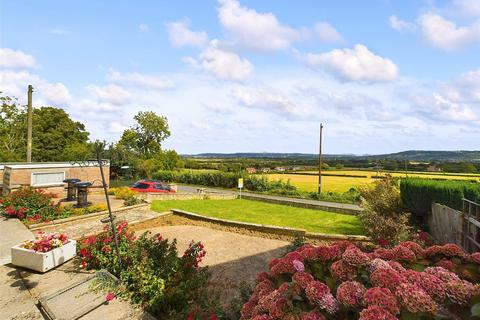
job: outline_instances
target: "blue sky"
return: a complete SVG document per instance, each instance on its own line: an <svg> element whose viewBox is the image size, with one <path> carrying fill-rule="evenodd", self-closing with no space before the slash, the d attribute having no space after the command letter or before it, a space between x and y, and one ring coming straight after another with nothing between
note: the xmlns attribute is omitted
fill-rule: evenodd
<svg viewBox="0 0 480 320"><path fill-rule="evenodd" d="M316 152L319 121L325 123L325 149L327 153L382 153L413 149L448 150L479 149L480 127L480 0L426 1L313 1L239 1L235 0L203 1L1 1L0 5L0 92L24 99L27 84L35 85L35 106L52 105L64 108L76 119L85 123L93 139L117 140L124 129L131 125L133 115L140 110L151 110L168 117L173 134L164 145L183 153L218 152Z"/></svg>

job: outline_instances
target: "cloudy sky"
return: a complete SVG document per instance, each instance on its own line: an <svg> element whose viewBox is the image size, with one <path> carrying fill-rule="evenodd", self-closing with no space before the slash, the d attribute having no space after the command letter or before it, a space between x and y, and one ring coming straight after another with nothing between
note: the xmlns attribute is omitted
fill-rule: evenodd
<svg viewBox="0 0 480 320"><path fill-rule="evenodd" d="M34 106L51 105L64 108L76 119L85 123L93 138L115 141L132 122L133 115L140 110L152 110L168 118L173 133L165 145L182 153L219 152L317 152L319 122L325 125L325 152L330 153L376 154L413 149L443 150L480 149L480 0L427 1L379 0L366 1L314 0L281 1L275 0L105 1L1 0L0 5L0 91L25 101L27 84L34 85Z"/></svg>

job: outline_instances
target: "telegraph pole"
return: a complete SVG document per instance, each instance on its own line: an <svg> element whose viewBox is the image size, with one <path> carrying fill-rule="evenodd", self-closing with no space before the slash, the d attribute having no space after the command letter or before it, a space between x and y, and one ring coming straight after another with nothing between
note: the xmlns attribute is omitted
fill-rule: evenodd
<svg viewBox="0 0 480 320"><path fill-rule="evenodd" d="M318 193L321 194L322 190L322 175L321 177L322 169L323 156L322 151L322 141L323 129L323 125L324 124L320 123L320 129L319 148L319 159L318 178Z"/></svg>
<svg viewBox="0 0 480 320"><path fill-rule="evenodd" d="M32 106L32 97L33 89L32 85L28 85L28 97L27 118L27 148L26 152L27 156L26 162L31 162L32 160L31 156L32 150L32 115L33 111Z"/></svg>

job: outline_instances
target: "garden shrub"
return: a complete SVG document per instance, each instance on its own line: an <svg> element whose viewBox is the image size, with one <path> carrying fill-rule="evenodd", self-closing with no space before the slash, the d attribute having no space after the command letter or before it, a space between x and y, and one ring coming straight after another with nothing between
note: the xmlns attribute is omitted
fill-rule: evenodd
<svg viewBox="0 0 480 320"><path fill-rule="evenodd" d="M129 187L123 186L125 187L112 188L113 190L113 194L114 194L116 199L128 200L128 199L136 196L137 192L133 190L132 191Z"/></svg>
<svg viewBox="0 0 480 320"><path fill-rule="evenodd" d="M53 195L41 189L36 189L29 187L23 187L0 199L0 213L6 217L17 218L26 223L37 223L49 221L56 219L68 217L71 213L69 210L65 210L58 204L54 204L52 200Z"/></svg>
<svg viewBox="0 0 480 320"><path fill-rule="evenodd" d="M243 305L241 312L241 319L297 319L301 320L344 319L378 320L411 319L474 319L480 306L480 284L479 286L480 253L468 254L454 244L426 248L414 242L404 242L390 249L380 248L368 251L363 250L349 242L340 242L330 245L314 246L306 245L278 259L271 260L268 271L257 275L257 284L248 302Z"/></svg>
<svg viewBox="0 0 480 320"><path fill-rule="evenodd" d="M122 266L122 271L120 272L114 245L113 235L108 225L101 234L83 239L78 248L78 252L82 260L82 266L88 269L106 269L119 278L123 283L125 290L116 294L128 296L132 302L140 304L159 319L184 319L193 307L205 310L202 302L206 296L204 292L208 278L207 270L198 266L205 254L205 250L200 242L192 242L186 251L179 256L175 240L170 242L157 234L153 236L147 232L137 238L128 229L128 223L124 221L116 225Z"/></svg>
<svg viewBox="0 0 480 320"><path fill-rule="evenodd" d="M372 238L375 242L382 241L391 244L396 244L402 241L413 239L413 231L409 219L409 215L403 212L403 207L401 201L399 189L395 180L392 179L388 174L384 179L376 181L371 185L360 188L360 192L363 199L363 206L364 210L357 215L367 235Z"/></svg>
<svg viewBox="0 0 480 320"><path fill-rule="evenodd" d="M424 221L429 212L431 212L431 204L434 202L445 205L458 210L462 210L462 199L465 198L474 201L480 201L480 183L476 182L462 181L441 181L429 179L415 178L407 178L400 181L401 198L404 205L419 221Z"/></svg>

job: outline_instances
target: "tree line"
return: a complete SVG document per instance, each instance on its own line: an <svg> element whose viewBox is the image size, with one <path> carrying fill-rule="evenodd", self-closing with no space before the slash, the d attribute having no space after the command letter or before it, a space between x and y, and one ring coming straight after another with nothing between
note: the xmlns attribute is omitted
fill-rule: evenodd
<svg viewBox="0 0 480 320"><path fill-rule="evenodd" d="M164 150L161 143L171 135L167 118L156 114L151 111L140 111L133 117L134 125L125 130L118 141L107 144L104 157L111 160L111 171L114 176L122 173L120 167L129 166L131 176L151 177L153 173L159 170L172 170L179 167L183 167L184 163L175 150ZM94 141L90 141L90 134L83 123L73 120L65 110L51 106L43 106L33 109L32 146L32 161L37 162L72 161L95 159ZM0 95L0 162L23 162L26 158L27 130L27 107L19 103L18 99L7 96Z"/></svg>

